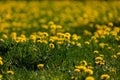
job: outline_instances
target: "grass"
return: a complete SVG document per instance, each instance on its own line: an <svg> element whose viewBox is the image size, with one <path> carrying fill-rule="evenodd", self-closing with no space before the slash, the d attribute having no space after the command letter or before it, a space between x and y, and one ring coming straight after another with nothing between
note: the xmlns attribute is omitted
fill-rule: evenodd
<svg viewBox="0 0 120 80"><path fill-rule="evenodd" d="M103 2L97 1L39 1L1 1L0 4L3 7L0 7L0 79L3 80L120 80L119 73L120 75L120 62L119 64L120 58L120 30L119 26L120 18L120 10L119 6L120 2L112 1L101 1Z"/></svg>

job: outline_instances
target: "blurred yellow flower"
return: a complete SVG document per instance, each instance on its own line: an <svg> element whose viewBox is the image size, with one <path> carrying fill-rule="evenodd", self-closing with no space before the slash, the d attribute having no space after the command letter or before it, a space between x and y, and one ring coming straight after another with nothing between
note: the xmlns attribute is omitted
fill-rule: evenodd
<svg viewBox="0 0 120 80"><path fill-rule="evenodd" d="M67 32L66 31L65 35L71 37L71 34Z"/></svg>
<svg viewBox="0 0 120 80"><path fill-rule="evenodd" d="M84 79L86 80L94 80L94 78L95 77L89 76Z"/></svg>
<svg viewBox="0 0 120 80"><path fill-rule="evenodd" d="M81 65L86 66L87 66L87 62L85 60L81 60L83 61L80 61Z"/></svg>
<svg viewBox="0 0 120 80"><path fill-rule="evenodd" d="M38 64L37 67L39 68L43 68L44 66L44 64Z"/></svg>
<svg viewBox="0 0 120 80"><path fill-rule="evenodd" d="M117 59L117 55L112 55L111 57L115 59Z"/></svg>
<svg viewBox="0 0 120 80"><path fill-rule="evenodd" d="M110 22L109 21L108 26L112 27L114 25L112 24L114 23Z"/></svg>
<svg viewBox="0 0 120 80"><path fill-rule="evenodd" d="M76 69L80 69L80 71L85 71L86 67L84 66L80 66L82 65L78 66L75 66Z"/></svg>
<svg viewBox="0 0 120 80"><path fill-rule="evenodd" d="M52 42L51 44L50 42L49 47L53 49L54 48L55 48L54 44Z"/></svg>
<svg viewBox="0 0 120 80"><path fill-rule="evenodd" d="M10 70L6 72L10 75L13 75L15 73L11 70Z"/></svg>
<svg viewBox="0 0 120 80"><path fill-rule="evenodd" d="M72 40L76 41L81 38L79 37L81 36L76 35L78 34L73 34L72 36Z"/></svg>
<svg viewBox="0 0 120 80"><path fill-rule="evenodd" d="M0 65L3 65L3 61L1 59L0 61Z"/></svg>
<svg viewBox="0 0 120 80"><path fill-rule="evenodd" d="M32 48L32 50L36 52L38 50L36 48Z"/></svg>
<svg viewBox="0 0 120 80"><path fill-rule="evenodd" d="M2 57L0 57L0 60L2 60Z"/></svg>
<svg viewBox="0 0 120 80"><path fill-rule="evenodd" d="M106 80L110 78L111 77L107 74L103 74L102 76L101 74L101 79L104 80Z"/></svg>
<svg viewBox="0 0 120 80"><path fill-rule="evenodd" d="M9 37L5 34L4 34L1 36L5 39L7 39Z"/></svg>
<svg viewBox="0 0 120 80"><path fill-rule="evenodd" d="M105 55L101 54L100 57L104 58L104 56Z"/></svg>
<svg viewBox="0 0 120 80"><path fill-rule="evenodd" d="M95 61L95 64L100 65L104 65L106 63L103 61Z"/></svg>
<svg viewBox="0 0 120 80"><path fill-rule="evenodd" d="M99 61L103 60L103 57L96 57L95 60Z"/></svg>
<svg viewBox="0 0 120 80"><path fill-rule="evenodd" d="M87 66L88 69L93 69L93 67L91 66Z"/></svg>
<svg viewBox="0 0 120 80"><path fill-rule="evenodd" d="M34 34L30 35L30 40L33 40L33 42L36 42L36 35L32 35Z"/></svg>
<svg viewBox="0 0 120 80"><path fill-rule="evenodd" d="M87 45L89 45L91 43L88 41L83 42Z"/></svg>
<svg viewBox="0 0 120 80"><path fill-rule="evenodd" d="M118 45L118 48L120 48L120 45Z"/></svg>
<svg viewBox="0 0 120 80"><path fill-rule="evenodd" d="M0 73L0 79L4 78L3 77L2 73L1 75Z"/></svg>
<svg viewBox="0 0 120 80"><path fill-rule="evenodd" d="M103 48L105 47L105 43L99 43L99 45L102 49Z"/></svg>
<svg viewBox="0 0 120 80"><path fill-rule="evenodd" d="M75 42L73 41L69 42L73 45L75 45Z"/></svg>
<svg viewBox="0 0 120 80"><path fill-rule="evenodd" d="M80 70L81 69L74 69L74 72L78 72L79 74Z"/></svg>
<svg viewBox="0 0 120 80"><path fill-rule="evenodd" d="M86 30L84 30L84 35L92 35L92 33L90 31Z"/></svg>
<svg viewBox="0 0 120 80"><path fill-rule="evenodd" d="M114 68L110 67L109 70L110 72L115 73L116 73L116 68Z"/></svg>
<svg viewBox="0 0 120 80"><path fill-rule="evenodd" d="M77 43L76 46L81 47L81 43Z"/></svg>
<svg viewBox="0 0 120 80"><path fill-rule="evenodd" d="M77 77L73 76L71 76L71 79L73 80L77 80Z"/></svg>
<svg viewBox="0 0 120 80"><path fill-rule="evenodd" d="M50 25L50 27L52 30L56 29L56 25L55 24L51 24L53 25Z"/></svg>
<svg viewBox="0 0 120 80"><path fill-rule="evenodd" d="M49 21L48 23L49 25L53 25L55 23L53 21Z"/></svg>
<svg viewBox="0 0 120 80"><path fill-rule="evenodd" d="M94 54L98 54L100 52L98 50L94 50Z"/></svg>
<svg viewBox="0 0 120 80"><path fill-rule="evenodd" d="M48 41L46 40L42 40L42 43L47 44L48 44Z"/></svg>
<svg viewBox="0 0 120 80"><path fill-rule="evenodd" d="M62 26L61 25L57 25L56 28L58 29L62 29Z"/></svg>
<svg viewBox="0 0 120 80"><path fill-rule="evenodd" d="M16 40L17 34L16 32L12 32L10 35L11 38L15 40Z"/></svg>
<svg viewBox="0 0 120 80"><path fill-rule="evenodd" d="M85 73L90 74L88 75L92 75L93 74L93 70L89 69L85 69Z"/></svg>
<svg viewBox="0 0 120 80"><path fill-rule="evenodd" d="M117 52L117 56L120 56L120 52Z"/></svg>

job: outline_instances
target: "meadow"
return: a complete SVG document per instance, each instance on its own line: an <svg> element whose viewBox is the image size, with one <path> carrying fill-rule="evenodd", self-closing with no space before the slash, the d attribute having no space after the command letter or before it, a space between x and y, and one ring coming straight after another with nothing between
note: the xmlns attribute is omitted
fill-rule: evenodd
<svg viewBox="0 0 120 80"><path fill-rule="evenodd" d="M120 80L120 49L120 9L119 4L120 6L120 1L16 1L0 1L0 80Z"/></svg>

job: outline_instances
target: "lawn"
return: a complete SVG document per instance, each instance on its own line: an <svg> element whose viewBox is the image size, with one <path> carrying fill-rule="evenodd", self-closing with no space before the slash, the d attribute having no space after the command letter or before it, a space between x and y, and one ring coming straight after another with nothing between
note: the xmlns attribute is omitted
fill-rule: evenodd
<svg viewBox="0 0 120 80"><path fill-rule="evenodd" d="M120 49L120 6L119 8L120 2L118 1L68 1L16 1L0 1L0 59L0 80L120 80Z"/></svg>

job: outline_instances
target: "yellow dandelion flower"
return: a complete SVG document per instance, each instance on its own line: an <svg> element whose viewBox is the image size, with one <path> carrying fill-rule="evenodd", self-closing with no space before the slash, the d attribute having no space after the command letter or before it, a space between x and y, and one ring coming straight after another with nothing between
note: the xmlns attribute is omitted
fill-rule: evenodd
<svg viewBox="0 0 120 80"><path fill-rule="evenodd" d="M30 39L34 41L32 42L36 42L36 36L34 35L30 35Z"/></svg>
<svg viewBox="0 0 120 80"><path fill-rule="evenodd" d="M95 59L96 61L100 61L103 60L103 57L96 57Z"/></svg>
<svg viewBox="0 0 120 80"><path fill-rule="evenodd" d="M105 47L105 43L99 43L99 45L102 49L103 48Z"/></svg>
<svg viewBox="0 0 120 80"><path fill-rule="evenodd" d="M26 36L23 34L21 34L20 37L24 39L26 39Z"/></svg>
<svg viewBox="0 0 120 80"><path fill-rule="evenodd" d="M3 42L4 42L4 40L0 38L0 41Z"/></svg>
<svg viewBox="0 0 120 80"><path fill-rule="evenodd" d="M73 41L69 42L73 45L75 45L75 42Z"/></svg>
<svg viewBox="0 0 120 80"><path fill-rule="evenodd" d="M91 43L89 41L85 41L85 44L88 45Z"/></svg>
<svg viewBox="0 0 120 80"><path fill-rule="evenodd" d="M107 74L103 74L102 76L101 74L101 79L106 80L110 78L111 77Z"/></svg>
<svg viewBox="0 0 120 80"><path fill-rule="evenodd" d="M0 75L0 79L2 79L3 75L1 73Z"/></svg>
<svg viewBox="0 0 120 80"><path fill-rule="evenodd" d="M100 61L100 65L104 65L106 63L104 61Z"/></svg>
<svg viewBox="0 0 120 80"><path fill-rule="evenodd" d="M2 57L0 57L0 60L2 60Z"/></svg>
<svg viewBox="0 0 120 80"><path fill-rule="evenodd" d="M44 66L44 64L38 64L37 67L39 68L43 68Z"/></svg>
<svg viewBox="0 0 120 80"><path fill-rule="evenodd" d="M104 58L104 56L105 55L101 54L100 57Z"/></svg>
<svg viewBox="0 0 120 80"><path fill-rule="evenodd" d="M61 25L57 25L56 28L58 29L62 29L62 26Z"/></svg>
<svg viewBox="0 0 120 80"><path fill-rule="evenodd" d="M113 48L109 46L109 47L106 48L110 50Z"/></svg>
<svg viewBox="0 0 120 80"><path fill-rule="evenodd" d="M118 27L114 27L113 30L114 31L118 33L120 30L120 28Z"/></svg>
<svg viewBox="0 0 120 80"><path fill-rule="evenodd" d="M48 29L48 25L41 25L42 28L47 29Z"/></svg>
<svg viewBox="0 0 120 80"><path fill-rule="evenodd" d="M95 77L89 76L84 79L86 80L94 80L94 78Z"/></svg>
<svg viewBox="0 0 120 80"><path fill-rule="evenodd" d="M43 32L43 34L46 38L47 37L49 36L47 32Z"/></svg>
<svg viewBox="0 0 120 80"><path fill-rule="evenodd" d="M53 39L49 39L50 42L54 42L56 40Z"/></svg>
<svg viewBox="0 0 120 80"><path fill-rule="evenodd" d="M76 69L80 69L80 71L83 71L87 68L84 66L75 66Z"/></svg>
<svg viewBox="0 0 120 80"><path fill-rule="evenodd" d="M55 23L53 21L49 21L48 23L49 25L53 25Z"/></svg>
<svg viewBox="0 0 120 80"><path fill-rule="evenodd" d="M93 70L89 69L85 69L85 73L90 74L88 75L92 75L93 74Z"/></svg>
<svg viewBox="0 0 120 80"><path fill-rule="evenodd" d="M57 44L64 44L64 42L62 41L58 41Z"/></svg>
<svg viewBox="0 0 120 80"><path fill-rule="evenodd" d="M0 61L0 65L3 65L3 61L1 59Z"/></svg>
<svg viewBox="0 0 120 80"><path fill-rule="evenodd" d="M65 35L70 37L72 35L70 33L66 32Z"/></svg>
<svg viewBox="0 0 120 80"><path fill-rule="evenodd" d="M80 62L82 64L80 65L87 66L87 62L84 60Z"/></svg>
<svg viewBox="0 0 120 80"><path fill-rule="evenodd" d="M64 34L59 32L57 34L58 39L59 38L64 38Z"/></svg>
<svg viewBox="0 0 120 80"><path fill-rule="evenodd" d="M47 44L48 44L48 41L46 40L42 40L42 43Z"/></svg>
<svg viewBox="0 0 120 80"><path fill-rule="evenodd" d="M105 36L103 35L101 35L100 38L105 38Z"/></svg>
<svg viewBox="0 0 120 80"><path fill-rule="evenodd" d="M120 56L120 52L119 53L118 51L117 56Z"/></svg>
<svg viewBox="0 0 120 80"><path fill-rule="evenodd" d="M88 69L93 69L93 67L91 66L87 66Z"/></svg>
<svg viewBox="0 0 120 80"><path fill-rule="evenodd" d="M96 43L100 42L96 39L93 41Z"/></svg>
<svg viewBox="0 0 120 80"><path fill-rule="evenodd" d="M37 40L38 43L42 43L44 41L42 40Z"/></svg>
<svg viewBox="0 0 120 80"><path fill-rule="evenodd" d="M112 55L111 57L115 59L117 59L117 55Z"/></svg>
<svg viewBox="0 0 120 80"><path fill-rule="evenodd" d="M118 45L118 48L120 48L120 45Z"/></svg>
<svg viewBox="0 0 120 80"><path fill-rule="evenodd" d="M110 34L114 36L117 36L117 32L115 31L111 31Z"/></svg>
<svg viewBox="0 0 120 80"><path fill-rule="evenodd" d="M116 69L111 67L109 69L110 72L115 73L116 73Z"/></svg>
<svg viewBox="0 0 120 80"><path fill-rule="evenodd" d="M11 38L15 40L16 40L17 34L16 32L12 32L10 35Z"/></svg>
<svg viewBox="0 0 120 80"><path fill-rule="evenodd" d="M94 54L98 54L100 52L98 50L94 50Z"/></svg>
<svg viewBox="0 0 120 80"><path fill-rule="evenodd" d="M71 79L73 80L77 80L77 77L73 76L71 76Z"/></svg>
<svg viewBox="0 0 120 80"><path fill-rule="evenodd" d="M105 61L95 61L95 64L100 65L104 65L105 63Z"/></svg>
<svg viewBox="0 0 120 80"><path fill-rule="evenodd" d="M37 51L37 49L35 48L31 49L34 51Z"/></svg>
<svg viewBox="0 0 120 80"><path fill-rule="evenodd" d="M76 46L81 47L81 43L77 43Z"/></svg>
<svg viewBox="0 0 120 80"><path fill-rule="evenodd" d="M72 40L76 41L81 37L76 35L78 34L73 34L72 36Z"/></svg>
<svg viewBox="0 0 120 80"><path fill-rule="evenodd" d="M68 40L70 40L70 36L64 35L64 39L67 41Z"/></svg>
<svg viewBox="0 0 120 80"><path fill-rule="evenodd" d="M15 41L18 43L21 42L21 43L25 41L25 39L21 37L17 37Z"/></svg>
<svg viewBox="0 0 120 80"><path fill-rule="evenodd" d="M11 70L10 70L6 72L10 75L13 75L15 73Z"/></svg>
<svg viewBox="0 0 120 80"><path fill-rule="evenodd" d="M79 74L80 70L81 69L74 69L74 72L78 72Z"/></svg>
<svg viewBox="0 0 120 80"><path fill-rule="evenodd" d="M92 35L92 33L90 31L86 30L84 30L84 35Z"/></svg>
<svg viewBox="0 0 120 80"><path fill-rule="evenodd" d="M5 34L3 34L2 37L6 39L9 37Z"/></svg>
<svg viewBox="0 0 120 80"><path fill-rule="evenodd" d="M56 25L54 24L53 24L49 27L53 30L56 29Z"/></svg>
<svg viewBox="0 0 120 80"><path fill-rule="evenodd" d="M108 26L112 27L114 25L112 24L114 23L110 22L109 21Z"/></svg>
<svg viewBox="0 0 120 80"><path fill-rule="evenodd" d="M95 64L100 65L100 61L95 61Z"/></svg>
<svg viewBox="0 0 120 80"><path fill-rule="evenodd" d="M51 44L50 42L49 47L53 49L54 48L55 48L54 44L52 42Z"/></svg>

